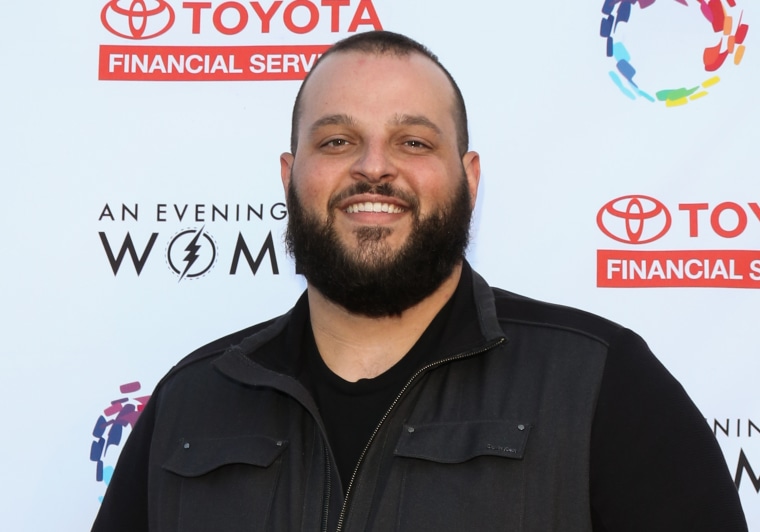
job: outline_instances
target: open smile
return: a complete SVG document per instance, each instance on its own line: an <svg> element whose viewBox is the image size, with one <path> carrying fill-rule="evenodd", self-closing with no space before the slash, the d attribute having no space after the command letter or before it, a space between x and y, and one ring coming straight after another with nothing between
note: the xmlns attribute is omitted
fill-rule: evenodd
<svg viewBox="0 0 760 532"><path fill-rule="evenodd" d="M350 214L363 212L384 213L396 214L405 212L405 209L395 204L384 202L373 202L367 201L365 202L354 203L345 207L345 212Z"/></svg>

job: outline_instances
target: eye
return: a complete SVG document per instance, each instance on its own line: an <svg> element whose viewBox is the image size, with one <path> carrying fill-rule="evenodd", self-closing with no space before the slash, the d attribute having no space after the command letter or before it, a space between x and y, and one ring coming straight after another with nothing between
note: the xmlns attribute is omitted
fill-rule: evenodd
<svg viewBox="0 0 760 532"><path fill-rule="evenodd" d="M416 149L428 149L431 147L430 146L423 142L419 140L415 139L405 140L404 144L409 147Z"/></svg>
<svg viewBox="0 0 760 532"><path fill-rule="evenodd" d="M327 141L322 144L322 147L329 148L338 148L347 146L350 143L346 139L342 138L335 138Z"/></svg>

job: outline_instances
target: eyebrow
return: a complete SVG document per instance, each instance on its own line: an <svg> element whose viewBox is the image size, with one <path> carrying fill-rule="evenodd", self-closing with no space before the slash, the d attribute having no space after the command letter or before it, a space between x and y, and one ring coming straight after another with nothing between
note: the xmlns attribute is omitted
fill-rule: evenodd
<svg viewBox="0 0 760 532"><path fill-rule="evenodd" d="M405 115L396 115L391 123L395 125L414 125L426 127L434 131L438 134L442 134L441 129L432 121L423 115Z"/></svg>
<svg viewBox="0 0 760 532"><path fill-rule="evenodd" d="M397 114L390 120L390 124L396 126L421 126L430 129L441 136L442 130L431 120L423 115L419 115ZM339 113L324 116L315 121L309 129L312 134L324 126L335 125L355 126L357 122L352 116L345 114Z"/></svg>
<svg viewBox="0 0 760 532"><path fill-rule="evenodd" d="M333 114L331 115L327 115L322 117L313 123L310 128L311 133L313 133L322 127L330 125L344 125L353 126L357 124L354 118L346 114Z"/></svg>

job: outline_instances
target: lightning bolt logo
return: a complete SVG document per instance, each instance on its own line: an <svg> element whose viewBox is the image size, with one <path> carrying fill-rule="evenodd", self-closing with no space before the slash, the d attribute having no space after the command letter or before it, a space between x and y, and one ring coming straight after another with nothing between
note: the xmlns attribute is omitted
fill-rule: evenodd
<svg viewBox="0 0 760 532"><path fill-rule="evenodd" d="M179 281L182 280L199 257L198 252L200 249L200 245L198 245L198 241L202 235L205 225L198 230L190 243L186 246L185 250L187 253L183 260L186 264L184 270L180 276Z"/></svg>
<svg viewBox="0 0 760 532"><path fill-rule="evenodd" d="M205 232L205 225L199 229L188 228L176 233L167 244L166 253L167 266L179 277L179 281L197 279L202 277L212 269L216 263L218 252L217 245L212 236ZM186 243L183 252L182 247Z"/></svg>

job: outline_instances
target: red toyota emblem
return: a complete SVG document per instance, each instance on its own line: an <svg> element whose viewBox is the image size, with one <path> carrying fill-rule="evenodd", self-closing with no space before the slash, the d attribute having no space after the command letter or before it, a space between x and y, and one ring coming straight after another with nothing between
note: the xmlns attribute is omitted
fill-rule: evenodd
<svg viewBox="0 0 760 532"><path fill-rule="evenodd" d="M645 244L659 239L667 233L671 225L671 215L663 203L652 197L641 195L628 195L613 200L604 205L597 214L597 224L603 233L616 241L628 244Z"/></svg>
<svg viewBox="0 0 760 532"><path fill-rule="evenodd" d="M103 8L101 15L102 24L108 31L117 36L128 39L137 40L150 39L163 34L171 28L175 19L174 9L164 0L110 0Z"/></svg>

